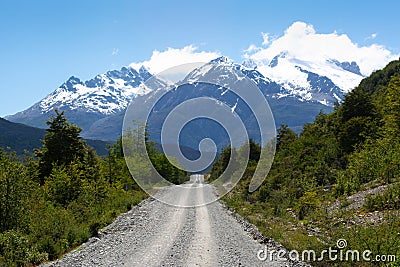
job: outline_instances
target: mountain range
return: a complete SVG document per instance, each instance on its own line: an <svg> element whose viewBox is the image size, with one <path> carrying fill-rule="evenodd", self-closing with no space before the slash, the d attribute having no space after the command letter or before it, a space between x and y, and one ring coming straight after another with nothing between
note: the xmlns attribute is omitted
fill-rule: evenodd
<svg viewBox="0 0 400 267"><path fill-rule="evenodd" d="M343 100L344 96L363 79L359 67L356 62L342 62L329 58L321 62L307 62L296 59L287 52L283 51L270 61L261 61L247 60L241 64L236 63L225 57L215 59L207 64L218 62L227 67L237 69L251 79L259 88L268 101L274 115L276 126L286 124L296 131L300 131L305 123L312 122L314 118L320 111L329 112L333 109L334 104ZM52 115L54 109L64 110L69 120L83 129L82 136L88 139L97 139L107 141L115 141L121 133L125 110L133 99L137 103L144 102L154 94L154 88L170 88L167 81L160 79L156 79L157 86L149 88L145 83L153 75L144 67L136 68L129 66L97 75L92 79L85 81L73 76L46 97L26 110L5 118L8 120L41 128L46 126L45 121ZM237 104L237 99L227 94L223 97L218 87L206 86L200 86L179 94L175 92L169 106L163 107L167 110L186 99L205 94L219 99L232 108ZM199 69L190 73L182 81L197 83L195 74ZM197 149L197 145L189 142L184 145ZM255 126L250 122L249 127Z"/></svg>

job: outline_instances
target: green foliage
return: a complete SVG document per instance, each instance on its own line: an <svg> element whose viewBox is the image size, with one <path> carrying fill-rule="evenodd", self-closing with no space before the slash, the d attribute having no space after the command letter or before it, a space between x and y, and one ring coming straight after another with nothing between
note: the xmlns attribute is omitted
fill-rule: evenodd
<svg viewBox="0 0 400 267"><path fill-rule="evenodd" d="M25 168L22 163L18 162L14 155L6 154L0 150L0 222L0 233L4 231L14 229L20 225L20 218L25 211L24 208L24 203L26 202L29 195L30 187L30 183L25 174Z"/></svg>
<svg viewBox="0 0 400 267"><path fill-rule="evenodd" d="M395 137L400 135L400 77L394 76L390 81L385 97L386 104L383 109L384 111L384 119L385 127L384 127L386 135L391 137Z"/></svg>
<svg viewBox="0 0 400 267"><path fill-rule="evenodd" d="M227 167L229 162L230 162L231 152L233 149L233 155L237 154L235 148L231 148L230 146L227 147L223 148L220 155L216 160L211 168L209 180L213 181L219 178L224 172Z"/></svg>
<svg viewBox="0 0 400 267"><path fill-rule="evenodd" d="M380 184L391 183L398 180L400 177L400 140L393 140L385 138L364 144L363 149L354 153L349 156L349 165L346 169L339 172L337 183L335 186L336 193L337 195L344 194L348 195L357 192L363 184L374 181Z"/></svg>
<svg viewBox="0 0 400 267"><path fill-rule="evenodd" d="M277 149L280 149L283 145L283 147L286 146L295 140L296 140L296 133L292 130L286 125L281 125L277 132L277 138L276 143Z"/></svg>
<svg viewBox="0 0 400 267"><path fill-rule="evenodd" d="M165 154L159 153L152 153L154 154L150 154L150 158L154 167L160 175L170 182L174 184L180 184L188 180L188 174L184 171L173 165L170 161ZM176 161L174 165L178 165Z"/></svg>
<svg viewBox="0 0 400 267"><path fill-rule="evenodd" d="M44 140L42 149L37 151L38 160L32 157L28 157L18 160L14 154L6 153L0 150L0 266L22 266L39 263L48 259L54 259L93 236L97 235L99 229L112 222L118 214L125 212L147 196L138 186L132 178L127 167L122 153L118 152L118 145L110 149L108 157L101 158L79 138L80 129L66 121L62 113L57 113L56 117L49 120L50 127Z"/></svg>
<svg viewBox="0 0 400 267"><path fill-rule="evenodd" d="M341 118L341 122L346 122L355 117L369 117L373 116L374 112L374 107L371 99L371 95L363 90L354 90L347 94L343 103L340 108Z"/></svg>
<svg viewBox="0 0 400 267"><path fill-rule="evenodd" d="M338 140L341 148L345 153L349 153L354 151L358 145L362 144L365 140L366 135L371 129L369 122L371 121L371 117L366 117L356 116L358 117L353 117L346 121L342 126L338 135Z"/></svg>
<svg viewBox="0 0 400 267"><path fill-rule="evenodd" d="M319 205L319 201L317 196L317 192L315 191L311 191L313 192L305 192L303 196L299 198L298 205L297 203L298 216L299 220L303 220L307 214L311 211L312 211Z"/></svg>
<svg viewBox="0 0 400 267"><path fill-rule="evenodd" d="M359 225L353 225L346 223L339 224L332 229L332 246L334 246L337 239L345 239L348 245L345 249L352 250L357 250L361 253L366 250L370 250L373 254L369 256L372 260L377 255L383 255L385 256L392 255L396 256L397 263L400 255L400 241L399 237L400 221L398 214L392 214L386 215L383 222L379 224L368 222L366 221ZM392 266L390 262L378 264L379 263L367 262L368 264L366 265L366 262L341 262L339 266L387 266Z"/></svg>
<svg viewBox="0 0 400 267"><path fill-rule="evenodd" d="M389 209L394 210L400 210L400 184L395 184L397 185L390 186L390 188L383 193L374 195L371 195L367 196L367 200L365 204L364 203L364 208L368 211L372 211L387 210Z"/></svg>
<svg viewBox="0 0 400 267"><path fill-rule="evenodd" d="M254 142L254 140L250 138L249 141L249 161L252 162L257 163L259 161L261 152L261 147L258 143Z"/></svg>
<svg viewBox="0 0 400 267"><path fill-rule="evenodd" d="M30 263L39 263L42 261L47 260L47 253L39 252L38 248L31 242L28 237L18 232L13 230L1 233L0 234L0 266L24 266Z"/></svg>
<svg viewBox="0 0 400 267"><path fill-rule="evenodd" d="M145 126L139 123L135 123L136 125L135 130L126 130L118 141L114 147L113 152L114 155L121 155L123 152L129 168L135 178L141 180L141 185L148 183L154 184L156 182L155 177L157 177L156 172L168 181L174 184L181 184L189 179L189 175L179 167L179 165L175 158L166 156L165 154L159 152L156 148L154 143L148 141L148 134L146 131Z"/></svg>
<svg viewBox="0 0 400 267"><path fill-rule="evenodd" d="M247 190L251 175L257 162L250 162L240 182L224 199L229 206L254 223L267 235L273 237L289 249L303 250L312 248L318 251L344 237L352 249L364 250L369 249L378 254L395 254L399 259L400 243L398 237L400 230L400 221L397 216L400 206L400 61L394 61L382 70L374 72L370 77L364 79L357 88L347 95L342 105L337 105L331 114L320 113L313 123L304 125L303 130L298 136L284 124L278 131L277 140L277 148L272 168L259 189L251 195ZM388 184L388 190L373 196L367 196L363 209L353 210L354 206L345 196L382 184ZM221 154L211 171L211 176L228 164ZM374 215L366 216L365 221L360 220L366 212L377 212L386 216L381 220L376 219ZM354 263L333 263L321 262L321 266L350 266ZM332 211L332 202L340 199L339 212Z"/></svg>
<svg viewBox="0 0 400 267"><path fill-rule="evenodd" d="M50 175L54 165L62 165L67 166L75 160L82 160L85 154L85 143L79 136L81 129L74 125L69 124L63 112L59 113L56 109L56 116L51 118L46 122L49 127L45 136L42 142L44 148L35 151L39 161L40 182L43 184L46 176Z"/></svg>
<svg viewBox="0 0 400 267"><path fill-rule="evenodd" d="M83 189L84 174L82 169L80 170L76 164L72 164L67 168L64 166L55 166L52 171L50 175L46 181L44 187L48 200L66 206L72 201L77 199Z"/></svg>

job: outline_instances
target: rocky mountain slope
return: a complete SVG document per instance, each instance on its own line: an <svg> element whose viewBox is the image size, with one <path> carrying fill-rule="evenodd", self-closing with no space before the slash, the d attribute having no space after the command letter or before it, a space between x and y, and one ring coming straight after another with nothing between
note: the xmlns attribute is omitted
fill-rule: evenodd
<svg viewBox="0 0 400 267"><path fill-rule="evenodd" d="M282 52L270 61L254 61L248 60L241 64L236 63L222 56L210 62L223 62L227 66L241 71L255 82L269 102L275 118L276 125L287 124L297 131L301 130L303 124L312 121L321 110L327 112L331 111L336 101L341 101L346 93L350 91L363 77L356 62L342 62L332 59L328 59L323 62L304 62L291 57L289 53ZM123 117L128 104L134 99L144 101L151 96L151 89L143 85L147 79L152 76L144 67L137 69L130 67L124 67L120 70L113 70L97 76L87 81L82 81L76 77L71 77L53 92L42 100L26 110L5 118L11 121L44 128L46 119L51 116L54 109L65 110L69 121L76 124L83 129L82 134L85 138L98 139L110 141L116 140L121 133ZM194 83L199 77L194 70L184 81ZM159 87L168 88L169 83L162 80L157 80ZM217 88L210 88L214 95L221 94ZM192 95L185 95L185 100L197 94L194 90ZM227 102L232 108L236 100L232 103Z"/></svg>

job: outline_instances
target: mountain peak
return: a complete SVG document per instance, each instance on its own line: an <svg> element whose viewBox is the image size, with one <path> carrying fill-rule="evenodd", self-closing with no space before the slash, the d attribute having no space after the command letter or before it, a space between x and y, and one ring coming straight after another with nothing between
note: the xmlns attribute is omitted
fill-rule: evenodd
<svg viewBox="0 0 400 267"><path fill-rule="evenodd" d="M285 51L277 51L272 61L264 55L258 58L247 59L242 65L234 62L226 56L218 57L188 73L182 82L197 85L204 81L222 85L232 81L243 79L243 74L253 81L268 98L268 99L277 104L285 102L308 104L329 109L336 100L341 101L346 93L356 86L362 78L357 63L352 61L314 60L302 60ZM146 99L147 95L152 91L149 86L143 86L152 75L144 65L131 65L117 70L111 70L84 81L72 76L54 91L29 109L14 116L16 121L25 122L45 122L49 112L57 108L75 116L78 125L93 134L98 131L97 125L105 125L108 121L100 121L89 130L93 122L111 116L120 116L132 100L140 96L144 96L137 99ZM154 76L156 80L149 80L159 85L151 87L169 89L167 82L161 80ZM217 94L225 94L225 91L216 91ZM29 123L35 127L39 124Z"/></svg>
<svg viewBox="0 0 400 267"><path fill-rule="evenodd" d="M91 79L83 82L79 78L72 76L58 88L41 101L39 103L39 111L44 114L56 108L73 111L78 111L102 115L113 114L123 111L128 105L131 100L137 96L148 93L147 89L143 89L140 85L144 83L151 75L145 68L141 68L139 72L133 68L129 67L123 67L119 70L112 70L102 74L97 75Z"/></svg>
<svg viewBox="0 0 400 267"><path fill-rule="evenodd" d="M149 71L149 69L142 65L139 69L139 71L138 71L141 77L143 77L144 82L145 81L149 79L152 75Z"/></svg>
<svg viewBox="0 0 400 267"><path fill-rule="evenodd" d="M146 69L146 67L142 65L139 69L139 73L148 73L149 71L147 67Z"/></svg>
<svg viewBox="0 0 400 267"><path fill-rule="evenodd" d="M68 80L61 85L60 88L63 89L67 91L75 91L75 86L83 83L82 82L79 78L78 78L74 76L71 76Z"/></svg>
<svg viewBox="0 0 400 267"><path fill-rule="evenodd" d="M360 73L360 68L356 62L355 61L349 62L348 61L340 62L338 60L332 59L327 61L330 62L343 69L344 70L348 71L355 74L362 76L361 71Z"/></svg>
<svg viewBox="0 0 400 267"><path fill-rule="evenodd" d="M247 60L243 61L242 65L247 68L252 69L256 69L257 67L257 66L256 62L252 59L245 59Z"/></svg>
<svg viewBox="0 0 400 267"><path fill-rule="evenodd" d="M270 67L272 68L277 66L280 58L286 58L288 55L288 51L284 50L286 51L283 51L277 55L270 61L269 66Z"/></svg>
<svg viewBox="0 0 400 267"><path fill-rule="evenodd" d="M210 61L209 63L213 64L214 63L233 63L233 61L229 59L229 58L225 56L220 56L222 57L219 57Z"/></svg>
<svg viewBox="0 0 400 267"><path fill-rule="evenodd" d="M80 79L78 77L72 76L66 81L67 85L68 83L71 84L78 84L82 83Z"/></svg>

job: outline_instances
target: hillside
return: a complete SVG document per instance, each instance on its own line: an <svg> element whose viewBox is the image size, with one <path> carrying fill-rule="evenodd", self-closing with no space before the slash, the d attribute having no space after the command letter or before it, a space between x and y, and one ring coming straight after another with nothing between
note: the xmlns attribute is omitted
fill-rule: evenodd
<svg viewBox="0 0 400 267"><path fill-rule="evenodd" d="M248 186L257 161L250 162L244 176L237 186L224 199L229 206L258 226L265 236L270 236L288 248L299 250L312 249L318 252L336 245L336 240L345 239L347 248L362 251L369 248L374 254L396 255L399 260L400 244L397 233L400 232L400 198L400 61L393 61L383 69L373 73L344 98L344 102L330 114L319 114L313 123L306 124L299 135L287 127L282 125L278 131L277 148L272 169L259 189L253 193L248 193ZM217 179L226 164L226 155L222 154L214 166L210 174L210 179ZM360 263L340 263L340 266L365 266ZM320 266L332 266L333 262L323 261ZM240 161L240 152L235 159Z"/></svg>
<svg viewBox="0 0 400 267"><path fill-rule="evenodd" d="M24 150L33 151L34 148L38 148L42 145L40 140L44 137L46 130L29 126L19 123L14 123L4 119L0 117L0 147L5 148L9 147L12 150L17 152L17 154L23 154Z"/></svg>
<svg viewBox="0 0 400 267"><path fill-rule="evenodd" d="M42 145L41 141L44 137L46 133L46 129L37 128L26 125L19 123L14 123L4 119L0 117L0 148L8 150L15 151L19 155L24 154L25 150L32 153L35 148L40 148ZM107 144L109 143L99 140L90 140L86 139L85 142L96 150L97 154L102 155L107 155Z"/></svg>

